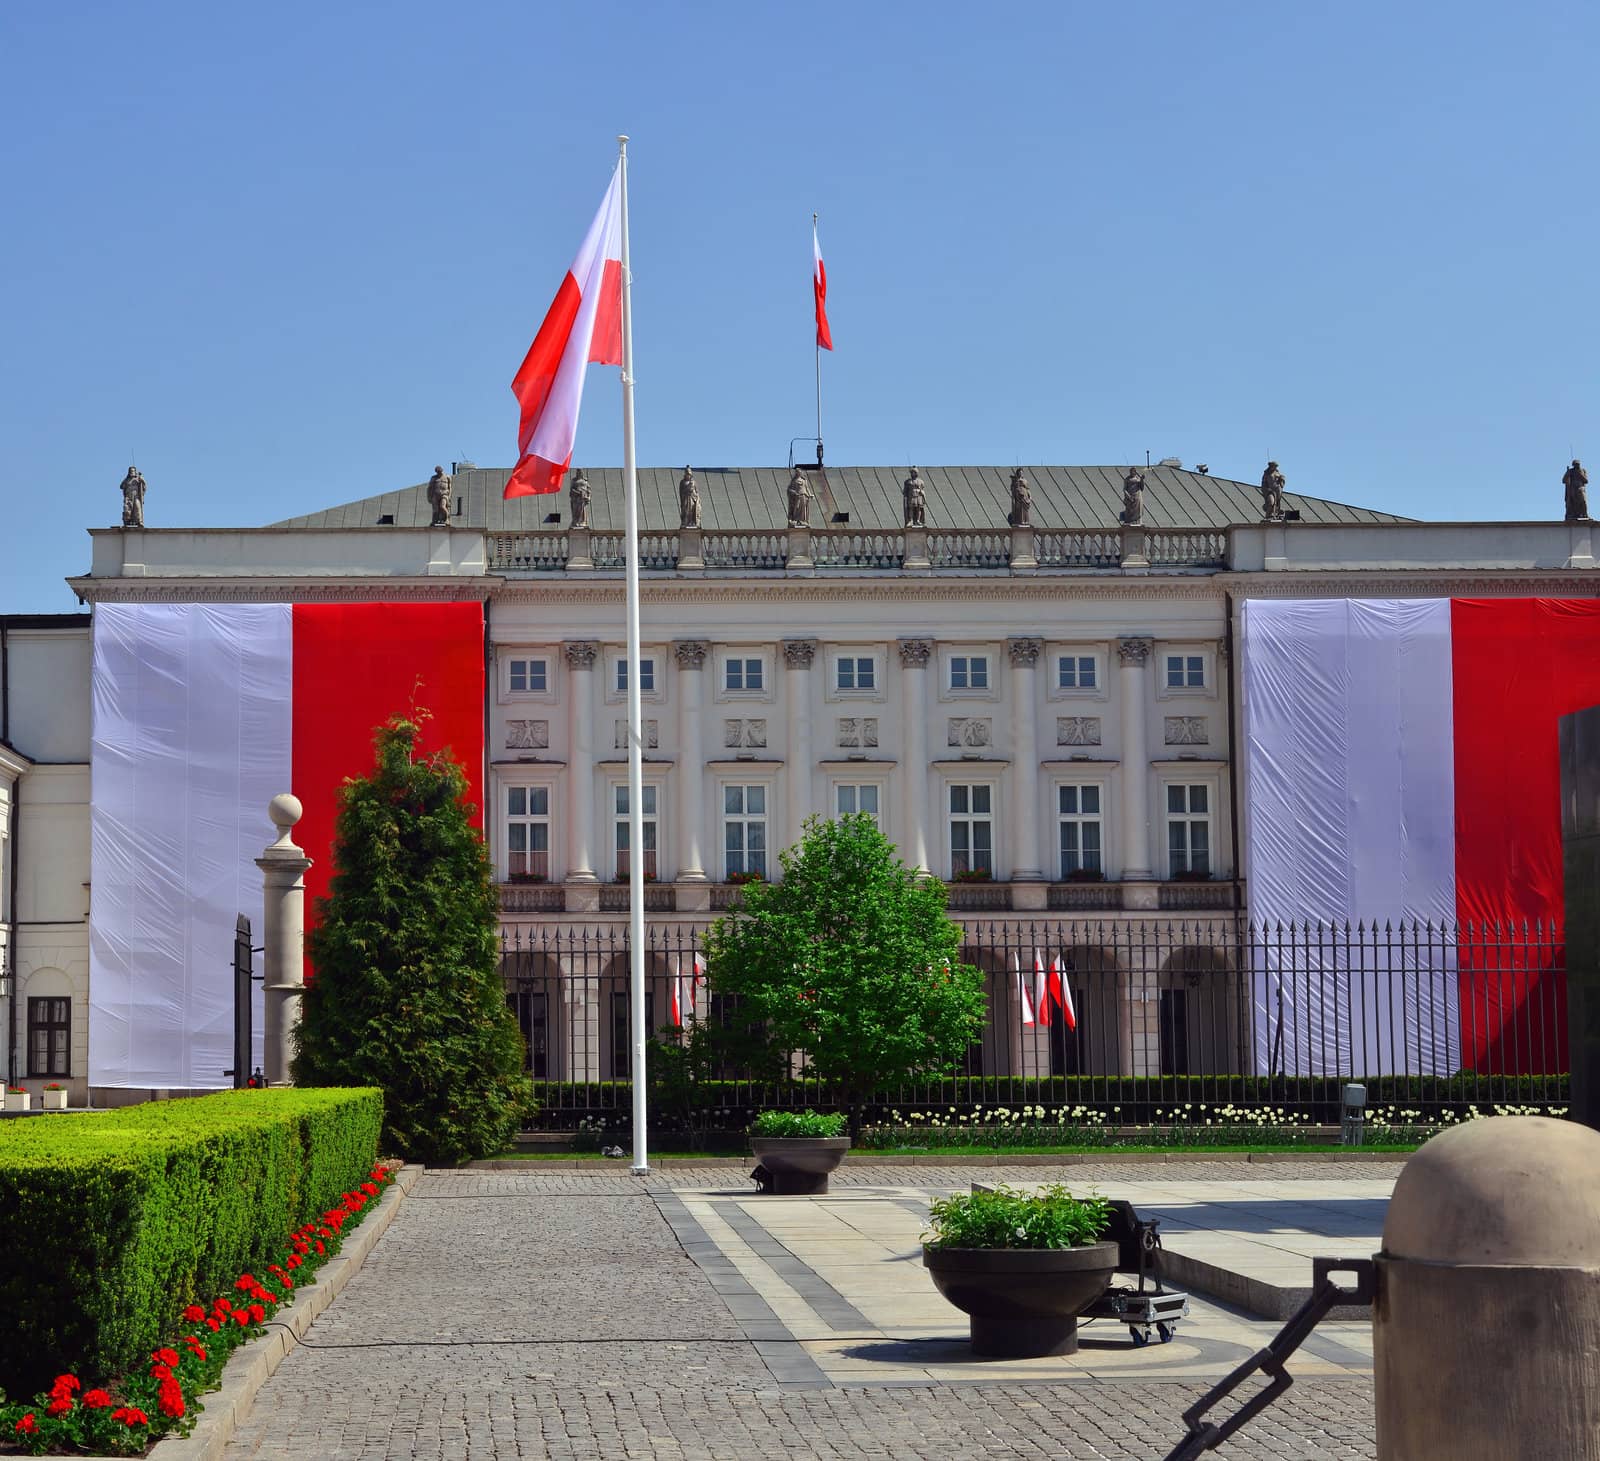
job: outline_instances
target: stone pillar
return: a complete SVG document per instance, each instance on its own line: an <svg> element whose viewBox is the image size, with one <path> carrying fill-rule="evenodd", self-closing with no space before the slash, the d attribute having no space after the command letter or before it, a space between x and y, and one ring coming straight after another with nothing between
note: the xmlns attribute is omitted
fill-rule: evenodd
<svg viewBox="0 0 1600 1461"><path fill-rule="evenodd" d="M1154 876L1150 849L1149 754L1146 728L1146 704L1148 693L1148 667L1154 643L1148 638L1132 637L1119 640L1121 703L1122 817L1121 821L1122 881L1150 880Z"/></svg>
<svg viewBox="0 0 1600 1461"><path fill-rule="evenodd" d="M927 835L928 816L927 801L928 763L926 692L927 666L932 653L932 640L911 639L898 642L901 665L904 760L900 850L901 857L912 869L929 871Z"/></svg>
<svg viewBox="0 0 1600 1461"><path fill-rule="evenodd" d="M566 572L585 572L594 570L591 542L591 528L570 528L568 535L569 543Z"/></svg>
<svg viewBox="0 0 1600 1461"><path fill-rule="evenodd" d="M809 575L814 570L814 561L811 555L812 535L810 526L790 526L787 531L787 546L786 569L789 573Z"/></svg>
<svg viewBox="0 0 1600 1461"><path fill-rule="evenodd" d="M906 571L925 572L930 570L931 565L928 553L928 530L924 527L907 527L904 531L904 544L903 567Z"/></svg>
<svg viewBox="0 0 1600 1461"><path fill-rule="evenodd" d="M786 668L789 729L788 764L788 826L785 834L790 843L800 838L805 818L815 810L812 800L813 771L811 671L817 647L815 640L785 640L782 645Z"/></svg>
<svg viewBox="0 0 1600 1461"><path fill-rule="evenodd" d="M304 874L313 863L292 840L291 829L302 818L302 805L295 796L285 793L274 797L268 807L269 817L280 834L255 862L263 874L264 1075L270 1086L290 1085L290 1067L295 1052L294 1032L300 1018L300 1003L304 990Z"/></svg>
<svg viewBox="0 0 1600 1461"><path fill-rule="evenodd" d="M577 882L598 882L594 866L593 825L594 755L594 668L599 648L593 641L574 641L564 646L569 672L569 687L568 824L569 832L567 880Z"/></svg>
<svg viewBox="0 0 1600 1461"><path fill-rule="evenodd" d="M1013 572L1031 572L1037 569L1038 561L1035 552L1034 529L1029 525L1012 527L1011 532L1010 567Z"/></svg>
<svg viewBox="0 0 1600 1461"><path fill-rule="evenodd" d="M1570 1116L1600 1130L1600 707L1592 707L1560 718L1559 737L1565 885L1566 987L1571 1079Z"/></svg>
<svg viewBox="0 0 1600 1461"><path fill-rule="evenodd" d="M1041 638L1015 638L1008 641L1011 670L1011 716L1014 738L1010 798L1013 856L1010 876L1013 881L1038 881L1045 878L1040 849L1039 781L1039 758L1037 744L1036 667L1043 645Z"/></svg>
<svg viewBox="0 0 1600 1461"><path fill-rule="evenodd" d="M674 812L679 832L677 881L705 883L707 876L704 865L704 762L701 716L704 670L709 647L705 641L681 641L674 646L677 665L679 764L678 776L679 796Z"/></svg>

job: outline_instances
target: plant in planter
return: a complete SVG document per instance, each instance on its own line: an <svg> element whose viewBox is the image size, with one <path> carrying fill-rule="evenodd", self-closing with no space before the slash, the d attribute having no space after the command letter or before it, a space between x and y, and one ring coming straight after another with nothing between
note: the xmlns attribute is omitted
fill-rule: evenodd
<svg viewBox="0 0 1600 1461"><path fill-rule="evenodd" d="M1109 1203L1097 1197L1074 1198L1062 1184L1051 1184L1030 1195L1004 1185L938 1200L930 1205L931 1228L923 1240L924 1263L941 1294L969 1316L972 1348L976 1354L999 1357L1029 1357L1070 1354L1077 1351L1077 1318L1108 1286L1120 1256L1117 1243L1098 1241L1110 1224Z"/></svg>
<svg viewBox="0 0 1600 1461"><path fill-rule="evenodd" d="M989 869L980 867L959 870L954 873L953 881L966 883L971 882L991 882L991 873Z"/></svg>
<svg viewBox="0 0 1600 1461"><path fill-rule="evenodd" d="M764 882L762 874L758 871L736 871L728 874L725 881L729 884L739 886Z"/></svg>
<svg viewBox="0 0 1600 1461"><path fill-rule="evenodd" d="M49 1083L43 1087L41 1104L43 1110L64 1111L67 1107L68 1092L67 1087L59 1083Z"/></svg>
<svg viewBox="0 0 1600 1461"><path fill-rule="evenodd" d="M780 1195L803 1195L827 1192L829 1174L840 1164L852 1142L845 1133L845 1119L843 1114L807 1112L769 1111L760 1113L750 1125L750 1148L758 1160L757 1179L762 1188Z"/></svg>
<svg viewBox="0 0 1600 1461"><path fill-rule="evenodd" d="M14 1086L6 1086L4 1100L4 1110L11 1112L28 1112L31 1108L31 1095L25 1088Z"/></svg>

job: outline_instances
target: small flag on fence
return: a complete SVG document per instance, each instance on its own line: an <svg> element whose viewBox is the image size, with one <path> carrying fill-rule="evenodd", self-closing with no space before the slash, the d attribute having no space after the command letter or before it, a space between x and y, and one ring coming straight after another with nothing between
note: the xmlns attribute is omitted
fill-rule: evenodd
<svg viewBox="0 0 1600 1461"><path fill-rule="evenodd" d="M675 954L672 958L672 964L670 986L670 1006L671 1024L680 1026L684 1023L682 1013L682 1004L684 980L682 976L679 956Z"/></svg>
<svg viewBox="0 0 1600 1461"><path fill-rule="evenodd" d="M1050 975L1050 992L1060 1008L1069 1029L1076 1030L1076 1015L1070 991L1065 982L1060 954L1058 954L1053 957Z"/></svg>
<svg viewBox="0 0 1600 1461"><path fill-rule="evenodd" d="M1040 951L1034 949L1034 1003L1037 1025L1048 1027L1051 1022L1049 1005L1050 995L1046 980L1045 968Z"/></svg>
<svg viewBox="0 0 1600 1461"><path fill-rule="evenodd" d="M1025 1027L1031 1027L1036 1023L1026 980L1021 969L1018 951L1013 949L1011 954L1012 970L1016 977L1020 997L1021 1015L1021 1024Z"/></svg>

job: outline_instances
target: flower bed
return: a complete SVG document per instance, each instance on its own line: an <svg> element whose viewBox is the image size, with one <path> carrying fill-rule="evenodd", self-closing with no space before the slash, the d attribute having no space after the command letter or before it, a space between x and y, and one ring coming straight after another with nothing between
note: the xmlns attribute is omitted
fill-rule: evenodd
<svg viewBox="0 0 1600 1461"><path fill-rule="evenodd" d="M262 1277L245 1271L232 1283L230 1293L213 1296L210 1304L188 1303L171 1318L166 1342L151 1351L147 1369L86 1389L74 1373L59 1374L50 1388L28 1403L8 1402L0 1395L0 1444L9 1442L28 1454L60 1453L139 1454L167 1432L188 1433L202 1407L197 1396L216 1388L231 1351L262 1332L280 1307L292 1302L296 1289L339 1251L344 1230L360 1221L392 1177L392 1170L375 1165L365 1180L317 1218L292 1231L282 1245L281 1260L262 1265Z"/></svg>

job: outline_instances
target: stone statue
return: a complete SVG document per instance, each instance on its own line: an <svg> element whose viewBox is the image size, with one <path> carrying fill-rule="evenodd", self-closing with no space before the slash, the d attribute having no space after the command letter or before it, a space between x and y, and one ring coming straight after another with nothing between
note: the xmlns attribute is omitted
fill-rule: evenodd
<svg viewBox="0 0 1600 1461"><path fill-rule="evenodd" d="M1031 526L1031 488L1020 465L1014 471L1010 480L1011 506L1009 519L1011 527L1018 528Z"/></svg>
<svg viewBox="0 0 1600 1461"><path fill-rule="evenodd" d="M442 466L436 465L427 486L427 497L432 509L431 527L448 526L451 477L445 473Z"/></svg>
<svg viewBox="0 0 1600 1461"><path fill-rule="evenodd" d="M1284 520L1283 496L1286 480L1276 461L1269 461L1261 479L1262 521L1278 522Z"/></svg>
<svg viewBox="0 0 1600 1461"><path fill-rule="evenodd" d="M684 529L698 530L701 526L701 501L695 477L690 466L686 465L679 483L680 509L680 526Z"/></svg>
<svg viewBox="0 0 1600 1461"><path fill-rule="evenodd" d="M925 488L917 468L913 465L908 476L903 485L904 513L904 527L920 528L925 526Z"/></svg>
<svg viewBox="0 0 1600 1461"><path fill-rule="evenodd" d="M146 491L145 479L135 466L130 466L120 485L123 499L122 527L144 528L143 509Z"/></svg>
<svg viewBox="0 0 1600 1461"><path fill-rule="evenodd" d="M571 529L589 529L589 511L591 499L591 490L583 470L580 468L575 470L569 485Z"/></svg>
<svg viewBox="0 0 1600 1461"><path fill-rule="evenodd" d="M1130 467L1123 481L1123 507L1121 519L1125 526L1138 526L1142 524L1142 507L1145 479L1136 467Z"/></svg>
<svg viewBox="0 0 1600 1461"><path fill-rule="evenodd" d="M811 501L814 495L804 472L799 466L793 468L788 488L788 526L792 528L802 528L809 527L809 513Z"/></svg>
<svg viewBox="0 0 1600 1461"><path fill-rule="evenodd" d="M1578 459L1574 459L1562 478L1565 491L1565 518L1568 522L1589 520L1586 489L1589 477Z"/></svg>

